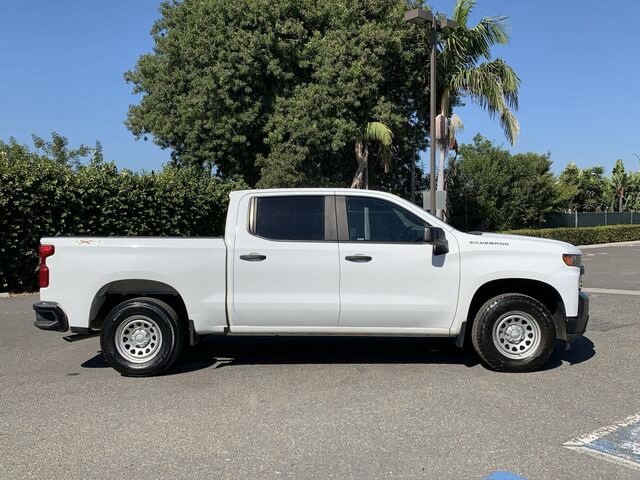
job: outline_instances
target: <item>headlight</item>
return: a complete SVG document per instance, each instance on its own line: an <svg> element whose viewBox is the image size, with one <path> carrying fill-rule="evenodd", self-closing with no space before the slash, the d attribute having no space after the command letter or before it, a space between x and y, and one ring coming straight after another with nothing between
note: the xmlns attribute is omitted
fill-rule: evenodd
<svg viewBox="0 0 640 480"><path fill-rule="evenodd" d="M562 258L563 258L564 263L569 266L576 267L580 268L582 265L582 258L580 254L563 254Z"/></svg>

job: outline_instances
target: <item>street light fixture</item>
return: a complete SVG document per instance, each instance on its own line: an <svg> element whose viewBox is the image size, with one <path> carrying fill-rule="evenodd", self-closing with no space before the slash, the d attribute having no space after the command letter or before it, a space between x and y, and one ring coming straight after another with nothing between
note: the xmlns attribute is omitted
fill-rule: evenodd
<svg viewBox="0 0 640 480"><path fill-rule="evenodd" d="M432 23L434 18L433 13L428 9L417 8L407 11L404 18L407 22L415 24L421 24L427 22Z"/></svg>
<svg viewBox="0 0 640 480"><path fill-rule="evenodd" d="M429 209L432 214L435 214L436 206L436 169L435 142L436 104L437 100L436 93L436 66L437 44L437 32L444 28L454 28L459 25L455 22L446 18L446 15L437 13L434 15L431 11L420 8L416 8L405 12L404 20L410 23L418 25L426 25L429 30L431 51L430 58L430 80L429 84L430 92L430 200ZM412 182L414 186L416 182Z"/></svg>

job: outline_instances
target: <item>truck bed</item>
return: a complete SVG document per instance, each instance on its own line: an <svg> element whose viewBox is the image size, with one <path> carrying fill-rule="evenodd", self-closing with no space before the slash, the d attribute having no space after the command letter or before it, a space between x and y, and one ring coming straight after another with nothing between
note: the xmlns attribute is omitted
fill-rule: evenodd
<svg viewBox="0 0 640 480"><path fill-rule="evenodd" d="M49 287L40 289L41 301L55 300L66 313L70 327L75 330L87 329L97 314L107 293L122 293L179 294L184 301L189 320L193 321L196 331L203 333L214 333L223 331L227 324L225 305L226 279L226 247L223 238L119 237L50 237L42 239L41 244L55 245L55 253L46 260L51 274Z"/></svg>

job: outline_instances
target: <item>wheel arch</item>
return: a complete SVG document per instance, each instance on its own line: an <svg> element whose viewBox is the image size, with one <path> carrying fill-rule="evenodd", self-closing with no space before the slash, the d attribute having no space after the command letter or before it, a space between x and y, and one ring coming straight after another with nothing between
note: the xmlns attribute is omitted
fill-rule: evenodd
<svg viewBox="0 0 640 480"><path fill-rule="evenodd" d="M186 329L190 327L189 317L185 301L180 293L172 286L163 282L146 279L123 279L109 282L99 289L94 296L90 307L89 320L90 329L99 330L105 318L115 306L129 299L144 296L158 299L163 301L173 308Z"/></svg>
<svg viewBox="0 0 640 480"><path fill-rule="evenodd" d="M467 343L474 319L480 307L488 300L498 295L509 293L516 293L529 296L541 302L550 311L556 326L556 335L558 339L566 340L565 308L562 297L556 288L549 284L539 280L520 278L507 278L488 281L477 289L470 303L463 326L455 343L460 347Z"/></svg>

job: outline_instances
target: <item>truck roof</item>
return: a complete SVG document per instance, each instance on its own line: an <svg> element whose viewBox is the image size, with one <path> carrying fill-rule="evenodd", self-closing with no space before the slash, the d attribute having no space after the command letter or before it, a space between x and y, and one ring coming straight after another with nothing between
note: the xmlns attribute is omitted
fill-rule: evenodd
<svg viewBox="0 0 640 480"><path fill-rule="evenodd" d="M250 193L335 193L352 194L356 192L359 194L371 194L394 195L390 193L376 190L359 190L348 188L337 188L327 187L325 188L283 188L261 189L249 189L232 191L230 195L240 195Z"/></svg>

